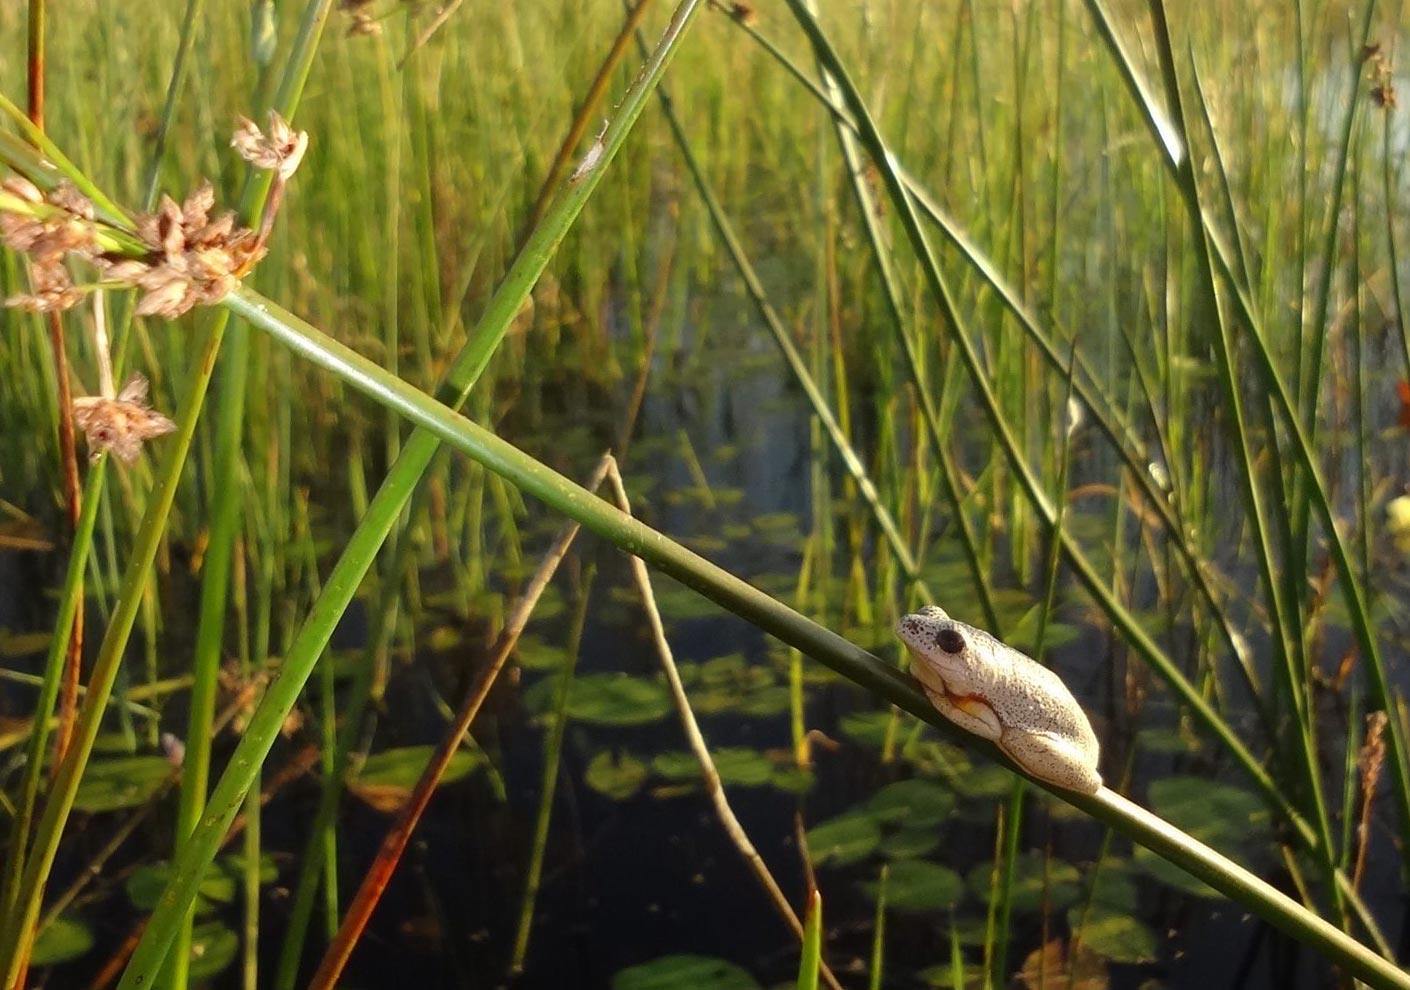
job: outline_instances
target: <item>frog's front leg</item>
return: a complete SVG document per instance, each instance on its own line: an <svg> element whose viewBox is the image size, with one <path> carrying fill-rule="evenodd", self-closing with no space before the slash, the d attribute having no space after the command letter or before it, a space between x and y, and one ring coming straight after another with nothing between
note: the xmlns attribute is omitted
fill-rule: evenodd
<svg viewBox="0 0 1410 990"><path fill-rule="evenodd" d="M995 713L983 698L977 695L952 693L942 686L938 691L923 680L922 685L927 695L938 711L948 719L967 731L986 739L998 742L1004 731Z"/></svg>
<svg viewBox="0 0 1410 990"><path fill-rule="evenodd" d="M1102 779L1084 751L1068 740L1047 733L1005 729L998 741L999 747L1031 775L1064 788L1086 794L1094 794L1102 787Z"/></svg>

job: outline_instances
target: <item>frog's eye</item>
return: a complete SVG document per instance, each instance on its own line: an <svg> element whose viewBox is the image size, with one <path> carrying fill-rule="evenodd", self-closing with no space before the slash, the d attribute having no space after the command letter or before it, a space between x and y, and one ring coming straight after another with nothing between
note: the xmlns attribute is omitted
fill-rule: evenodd
<svg viewBox="0 0 1410 990"><path fill-rule="evenodd" d="M952 626L947 626L940 629L936 635L936 645L946 653L957 654L963 651L965 647L965 639L961 632Z"/></svg>

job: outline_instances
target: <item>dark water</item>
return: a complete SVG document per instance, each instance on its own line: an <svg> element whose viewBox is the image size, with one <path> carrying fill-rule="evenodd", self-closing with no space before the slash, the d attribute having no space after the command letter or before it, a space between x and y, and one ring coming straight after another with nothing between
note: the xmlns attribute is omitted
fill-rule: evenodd
<svg viewBox="0 0 1410 990"><path fill-rule="evenodd" d="M678 952L717 956L747 968L763 987L792 981L797 947L697 789L660 797L649 787L622 801L607 797L584 781L589 761L600 752L650 754L685 748L674 714L640 728L569 724L526 972L511 980L507 972L539 795L544 736L525 700L544 672L528 670L500 683L474 729L504 784L504 801L490 775L476 772L436 795L347 972L347 987L606 987L625 968ZM756 343L740 342L738 361L656 390L647 400L628 476L655 480L639 511L651 524L679 538L722 537L706 555L739 574L766 581L797 572L799 539L764 540L729 529L763 515L793 515L792 533L806 528L810 507L807 410ZM1136 899L1129 912L1153 933L1157 952L1151 962L1110 965L1112 987L1324 986L1332 979L1320 960L1225 901L1183 895L1132 868ZM906 759L883 765L875 749L848 737L844 719L876 707L862 692L843 683L809 686L806 722L839 745L817 749L814 784L802 797L770 786L730 786L729 797L746 830L796 906L805 888L794 819L812 826L852 809L889 782L918 775ZM1157 683L1135 719L1124 702L1125 659L1073 600L1058 615L1074 632L1054 661L1099 726L1109 779L1135 747L1133 796L1142 800L1147 783L1176 773L1240 784L1237 775L1206 751L1174 753L1137 744L1142 730L1174 728L1177 720ZM417 627L452 627L465 633L448 648L422 647L411 663L396 662L377 721L376 749L437 742L445 724L432 701L435 690L453 707L485 657L483 623L429 610ZM617 552L584 536L554 588L565 599L586 561L599 566L578 666L579 674L620 671L651 678L658 666L635 608L611 596L630 582ZM125 844L77 912L98 938L95 950L51 973L49 987L83 986L139 919L121 885L134 866L168 854L170 808ZM881 861L875 853L856 865L820 866L830 962L847 986L865 986L875 904L867 888ZM262 898L263 973L272 974L318 787L307 777L284 790L265 812L263 841L280 870ZM889 912L885 956L886 986L921 987L925 969L949 963L949 923L982 924L986 904L971 890L948 912ZM677 660L689 663L740 651L749 665L771 668L768 640L750 626L714 609L676 619L666 610ZM993 857L995 817L1007 784L985 796L960 799L926 859L964 874ZM1103 852L1103 830L1088 820L1050 813L1048 801L1029 801L1022 846L1075 865L1083 878ZM0 553L0 628L44 629L50 602L38 594L41 562L25 555ZM349 795L338 826L342 895L346 903L391 819ZM769 752L790 747L787 714L750 718L729 712L700 717L709 744ZM1405 922L1396 855L1383 822L1377 827L1365 892L1393 941ZM565 408L546 412L574 425L580 439L559 466L579 476L614 434L606 413ZM75 819L55 874L54 889L64 887L120 819L117 815ZM717 492L738 491L737 500L713 510L667 496L695 484L672 439L683 428ZM1041 913L1020 911L1012 922L1010 971L1042 942ZM178 609L169 618L166 662L179 671L191 637ZM1242 850L1252 866L1286 889L1288 880L1267 844ZM357 608L345 620L334 647L355 651L366 632L366 615ZM568 625L567 610L529 630L544 642L562 644ZM33 694L5 686L5 713L22 713ZM163 712L162 731L183 730L182 702L173 700ZM316 915L304 975L317 963L324 920ZM1102 454L1088 454L1078 471L1109 477ZM533 506L530 530L546 535L557 522ZM1066 936L1064 910L1048 917L1049 937ZM1138 575L1136 597L1155 598L1150 575ZM238 931L239 913L231 907L216 913ZM1132 852L1119 840L1107 854L1127 861ZM541 534L525 550L531 561L548 539ZM295 744L287 741L269 765L279 766ZM237 986L234 965L215 984ZM1233 720L1254 739L1251 715ZM188 600L190 587L174 589L171 600ZM965 961L978 964L981 949L970 946Z"/></svg>

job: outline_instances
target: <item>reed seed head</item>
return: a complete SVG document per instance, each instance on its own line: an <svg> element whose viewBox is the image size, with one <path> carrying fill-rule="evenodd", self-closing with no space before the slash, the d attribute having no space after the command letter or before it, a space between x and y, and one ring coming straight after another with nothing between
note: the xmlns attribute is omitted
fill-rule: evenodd
<svg viewBox="0 0 1410 990"><path fill-rule="evenodd" d="M287 182L297 169L308 146L308 132L294 130L277 111L270 110L268 133L262 132L254 122L242 116L237 119L237 127L230 143L240 156L254 167L276 172L280 179Z"/></svg>
<svg viewBox="0 0 1410 990"><path fill-rule="evenodd" d="M176 425L165 416L151 409L147 401L148 380L140 374L134 374L115 398L92 396L76 398L73 402L74 423L84 431L90 452L90 459L97 459L103 452L109 452L128 465L136 460L145 441L173 432Z"/></svg>

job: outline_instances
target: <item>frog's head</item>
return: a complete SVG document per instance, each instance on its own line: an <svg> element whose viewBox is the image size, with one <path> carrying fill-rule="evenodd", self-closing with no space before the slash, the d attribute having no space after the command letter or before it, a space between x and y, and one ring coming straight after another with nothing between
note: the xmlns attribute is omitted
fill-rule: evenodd
<svg viewBox="0 0 1410 990"><path fill-rule="evenodd" d="M970 667L969 658L972 647L972 628L951 618L938 606L928 605L900 619L896 632L916 662L925 667L933 668L941 674L958 672Z"/></svg>

